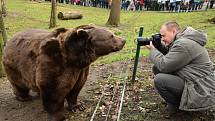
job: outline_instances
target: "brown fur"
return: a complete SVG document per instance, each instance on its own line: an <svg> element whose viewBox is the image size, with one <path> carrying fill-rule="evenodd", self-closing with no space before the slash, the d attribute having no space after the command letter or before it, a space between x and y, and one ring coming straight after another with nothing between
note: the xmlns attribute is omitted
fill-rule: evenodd
<svg viewBox="0 0 215 121"><path fill-rule="evenodd" d="M39 30L33 29L18 33L9 41L7 43L5 49L4 47L3 63L7 76L13 87L14 93L18 100L25 101L30 99L29 92L31 90L39 92L42 99L44 108L48 113L52 121L60 121L64 119L63 113L64 99L66 99L70 110L75 110L77 107L77 97L87 78L90 64L97 59L97 58L122 49L125 43L121 38L117 37L110 32L104 29L94 26L84 25L78 27L74 29L70 29L60 28L52 32L50 32L43 30Z"/></svg>

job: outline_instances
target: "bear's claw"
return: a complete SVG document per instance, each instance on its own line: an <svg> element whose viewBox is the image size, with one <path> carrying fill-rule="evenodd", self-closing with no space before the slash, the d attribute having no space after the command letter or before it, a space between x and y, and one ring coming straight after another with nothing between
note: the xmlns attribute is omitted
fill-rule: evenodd
<svg viewBox="0 0 215 121"><path fill-rule="evenodd" d="M82 111L84 111L86 108L82 105L84 104L78 104L71 106L67 108L68 110L72 112L76 112L77 110Z"/></svg>

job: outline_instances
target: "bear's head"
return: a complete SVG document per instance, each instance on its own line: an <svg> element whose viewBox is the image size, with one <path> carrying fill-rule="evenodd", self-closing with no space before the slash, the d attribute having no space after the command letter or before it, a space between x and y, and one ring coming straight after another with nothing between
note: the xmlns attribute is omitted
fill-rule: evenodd
<svg viewBox="0 0 215 121"><path fill-rule="evenodd" d="M111 32L103 28L98 27L89 25L83 25L76 28L66 32L66 36L64 40L64 44L62 45L66 53L68 59L74 66L74 62L81 62L78 64L83 65L87 65L94 61L99 57L109 54L109 53L118 51L122 49L125 43L125 41L121 38L116 36Z"/></svg>
<svg viewBox="0 0 215 121"><path fill-rule="evenodd" d="M65 42L66 48L71 50L76 49L80 49L79 52L84 51L86 50L84 49L89 49L89 48L93 49L97 57L98 57L109 54L109 53L118 51L122 49L125 43L125 41L121 38L116 36L111 32L103 28L96 27L96 26L87 25L83 25L76 28L65 38Z"/></svg>
<svg viewBox="0 0 215 121"><path fill-rule="evenodd" d="M48 39L44 41L41 45L41 52L50 57L58 63L59 62L66 62L67 65L70 66L86 67L87 66L94 61L99 57L109 54L109 53L118 51L122 49L125 43L125 41L121 38L116 36L111 32L103 28L98 27L89 25L83 25L76 28L72 29L59 28L52 32L51 37L51 39Z"/></svg>
<svg viewBox="0 0 215 121"><path fill-rule="evenodd" d="M121 39L123 38L118 37L111 32L103 28L100 28L96 27L92 29L87 31L85 30L78 30L80 31L84 31L88 32L89 40L90 40L93 47L95 51L95 53L97 56L98 57L109 54L109 53L118 51L122 49L125 43L125 40Z"/></svg>

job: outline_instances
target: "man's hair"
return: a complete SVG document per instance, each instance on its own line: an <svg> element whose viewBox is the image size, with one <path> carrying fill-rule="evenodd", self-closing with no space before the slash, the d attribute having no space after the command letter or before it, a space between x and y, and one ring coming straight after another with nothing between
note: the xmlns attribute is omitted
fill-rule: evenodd
<svg viewBox="0 0 215 121"><path fill-rule="evenodd" d="M170 30L174 28L175 29L178 31L182 30L181 29L178 23L174 21L169 21L165 23L164 22L163 26L166 26L168 30Z"/></svg>

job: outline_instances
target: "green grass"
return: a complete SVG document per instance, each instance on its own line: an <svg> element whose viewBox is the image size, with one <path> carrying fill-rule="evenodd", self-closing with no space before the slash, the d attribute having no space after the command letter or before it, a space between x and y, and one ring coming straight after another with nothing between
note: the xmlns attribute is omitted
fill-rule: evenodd
<svg viewBox="0 0 215 121"><path fill-rule="evenodd" d="M146 11L142 12L122 11L121 14L121 25L116 28L108 28L113 31L118 35L125 38L127 41L126 45L123 50L117 53L112 54L99 59L96 63L110 63L116 61L130 58L134 58L136 49L136 45L135 38L137 37L139 28L140 26L144 26L144 36L149 36L159 31L160 25L166 21L172 20L176 21L183 27L189 26L206 31L208 34L208 41L207 48L215 48L215 25L207 22L207 20L215 16L215 10L210 10L206 12L173 13L150 12ZM7 0L7 8L9 15L5 19L5 25L7 29L8 38L11 38L16 32L24 30L28 28L35 28L48 29L49 25L49 19L51 6L49 2L45 3L41 3L29 2L29 0ZM57 20L57 27L63 27L72 28L80 25L87 24L94 24L100 26L104 26L107 21L109 14L110 10L91 7L85 7L77 6L62 4L58 4L57 11L78 11L83 13L83 19L77 20ZM146 49L142 49L141 56L147 56L148 52Z"/></svg>

